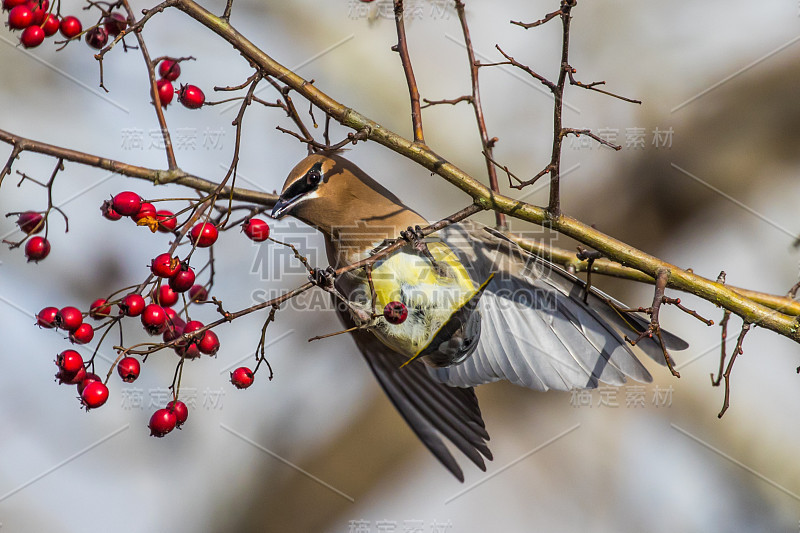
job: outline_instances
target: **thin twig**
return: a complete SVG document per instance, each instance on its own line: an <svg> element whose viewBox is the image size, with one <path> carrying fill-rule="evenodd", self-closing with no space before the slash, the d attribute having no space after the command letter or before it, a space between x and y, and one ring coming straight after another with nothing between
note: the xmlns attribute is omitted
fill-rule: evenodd
<svg viewBox="0 0 800 533"><path fill-rule="evenodd" d="M557 17L562 13L560 9L546 15L541 19L531 23L525 23L517 21L510 21L511 24L517 25L527 29L533 28L541 25Z"/></svg>
<svg viewBox="0 0 800 533"><path fill-rule="evenodd" d="M599 85L603 85L607 82L603 81L594 82L587 84L585 84L575 79L574 75L577 70L567 64L567 71L570 82L570 84L585 89L595 91L599 93L631 103L639 104L643 103L639 100L625 97L608 91L596 88Z"/></svg>
<svg viewBox="0 0 800 533"><path fill-rule="evenodd" d="M730 390L730 377L733 365L738 355L743 353L742 346L744 338L752 326L749 322L744 322L741 329L736 345L723 375L725 385L725 389L723 405L718 415L718 418L722 418L729 406Z"/></svg>
<svg viewBox="0 0 800 533"><path fill-rule="evenodd" d="M499 185L493 157L493 149L497 141L496 137L490 138L487 129L481 99L479 81L479 68L476 64L475 56L465 11L465 3L460 0L455 0L455 5L462 29L470 69L471 87L471 95L467 98L473 108L481 139L490 188L494 192L499 192ZM508 228L504 213L495 211L495 222L498 229Z"/></svg>
<svg viewBox="0 0 800 533"><path fill-rule="evenodd" d="M720 322L721 332L721 340L720 363L717 377L715 378L713 373L710 374L712 385L716 387L720 384L723 374L725 362L727 355L726 345L727 337L727 328L731 313L728 309L723 311L723 317Z"/></svg>
<svg viewBox="0 0 800 533"><path fill-rule="evenodd" d="M234 0L227 0L225 9L221 17L220 18L226 22L229 22L233 6L233 4Z"/></svg>
<svg viewBox="0 0 800 533"><path fill-rule="evenodd" d="M136 27L136 20L134 16L128 0L121 0L124 7L127 13L128 25L135 27L135 35L148 72L155 111L160 127L169 169L172 170L178 169L170 134L167 125L157 86L157 82L154 65L151 59L144 40L141 33L142 27L140 26ZM165 2L153 10L156 10L171 6L173 2ZM148 11L143 18L147 18L150 14Z"/></svg>
<svg viewBox="0 0 800 533"><path fill-rule="evenodd" d="M414 139L415 143L425 144L422 123L422 116L420 104L420 96L408 50L404 22L404 11L403 0L393 0L394 6L394 15L396 26L398 41L396 45L391 49L399 53L407 83L411 105L411 114Z"/></svg>
<svg viewBox="0 0 800 533"><path fill-rule="evenodd" d="M472 96L468 95L463 95L456 98L451 99L431 100L424 98L422 99L426 104L421 106L422 109L433 106L446 104L449 105L454 105L464 101L472 104Z"/></svg>
<svg viewBox="0 0 800 533"><path fill-rule="evenodd" d="M666 364L672 375L679 379L680 373L674 368L672 359L667 350L666 345L662 337L659 316L662 303L664 303L664 294L669 277L670 272L664 268L657 273L655 280L655 286L653 302L650 308L645 309L641 308L634 310L619 310L625 312L637 311L649 313L651 319L648 328L641 332L637 338L632 340L624 337L630 344L635 346L640 341L645 338L651 338L655 335L658 340L664 356Z"/></svg>

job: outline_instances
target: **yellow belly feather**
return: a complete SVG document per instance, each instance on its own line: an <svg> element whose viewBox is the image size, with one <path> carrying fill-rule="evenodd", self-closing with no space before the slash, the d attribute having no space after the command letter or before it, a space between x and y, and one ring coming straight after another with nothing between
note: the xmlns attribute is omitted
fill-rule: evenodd
<svg viewBox="0 0 800 533"><path fill-rule="evenodd" d="M390 324L380 316L370 328L382 342L393 349L409 356L415 355L442 324L473 295L477 287L453 251L442 242L431 242L428 247L436 262L445 267L443 275L439 275L428 259L415 252L411 253L402 250L377 263L371 273L377 301L376 309L381 310L390 301L401 301L408 307L409 317L404 323L397 325ZM365 277L363 290L369 295L368 283Z"/></svg>

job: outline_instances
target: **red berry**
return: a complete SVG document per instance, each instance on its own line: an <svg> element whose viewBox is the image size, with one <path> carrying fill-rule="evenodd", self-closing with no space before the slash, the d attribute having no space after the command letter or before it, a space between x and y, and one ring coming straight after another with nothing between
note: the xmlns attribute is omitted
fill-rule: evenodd
<svg viewBox="0 0 800 533"><path fill-rule="evenodd" d="M171 328L178 331L182 334L185 327L186 323L174 310L167 308L166 312L167 312L170 329Z"/></svg>
<svg viewBox="0 0 800 533"><path fill-rule="evenodd" d="M119 215L126 216L132 216L138 213L142 205L142 201L139 195L130 191L124 191L114 196L112 200L112 207Z"/></svg>
<svg viewBox="0 0 800 533"><path fill-rule="evenodd" d="M198 348L202 353L214 356L220 348L220 343L217 335L212 331L208 329L198 344Z"/></svg>
<svg viewBox="0 0 800 533"><path fill-rule="evenodd" d="M195 302L199 302L204 301L208 299L208 293L206 289L201 285L193 285L189 290L189 296L191 301Z"/></svg>
<svg viewBox="0 0 800 533"><path fill-rule="evenodd" d="M104 27L107 33L112 36L116 36L127 28L127 18L119 12L114 12L104 18Z"/></svg>
<svg viewBox="0 0 800 533"><path fill-rule="evenodd" d="M108 388L101 381L92 381L85 386L81 396L82 404L85 406L87 410L97 408L103 405L107 401L109 394Z"/></svg>
<svg viewBox="0 0 800 533"><path fill-rule="evenodd" d="M53 35L59 30L60 24L59 20L56 16L51 14L47 14L42 27L46 36L48 37Z"/></svg>
<svg viewBox="0 0 800 533"><path fill-rule="evenodd" d="M89 314L90 317L97 320L100 320L109 316L111 312L111 307L107 303L106 299L101 298L96 300L91 304Z"/></svg>
<svg viewBox="0 0 800 533"><path fill-rule="evenodd" d="M171 211L165 210L158 210L156 213L156 217L159 223L158 231L162 232L167 233L171 232L175 230L177 226L177 219ZM163 105L163 99L162 102Z"/></svg>
<svg viewBox="0 0 800 533"><path fill-rule="evenodd" d="M196 244L196 246L201 248L208 247L214 244L218 237L218 231L214 224L209 222L204 222L196 225L191 229L189 237L192 242Z"/></svg>
<svg viewBox="0 0 800 533"><path fill-rule="evenodd" d="M187 421L188 417L188 409L185 403L179 400L175 401L170 401L165 408L175 414L176 418L176 427L180 428L181 425Z"/></svg>
<svg viewBox="0 0 800 533"><path fill-rule="evenodd" d="M39 46L45 40L45 32L39 25L31 25L24 29L20 37L21 44L26 48L31 48Z"/></svg>
<svg viewBox="0 0 800 533"><path fill-rule="evenodd" d="M148 333L152 335L156 335L162 333L166 328L166 324L167 316L164 310L160 305L155 304L151 304L146 306L141 316L141 320L142 324Z"/></svg>
<svg viewBox="0 0 800 533"><path fill-rule="evenodd" d="M403 323L407 318L408 314L407 307L402 302L396 301L392 301L386 305L383 311L384 318L391 324L397 325Z"/></svg>
<svg viewBox="0 0 800 533"><path fill-rule="evenodd" d="M175 413L171 410L164 408L163 409L159 409L152 415L148 426L151 432L151 436L159 437L163 437L170 432L176 427L177 417Z"/></svg>
<svg viewBox="0 0 800 533"><path fill-rule="evenodd" d="M168 326L172 331L176 332L178 336L182 335L185 327L186 326L186 322L176 314L175 316L170 316L168 312Z"/></svg>
<svg viewBox="0 0 800 533"><path fill-rule="evenodd" d="M176 304L179 300L179 294L172 290L172 288L167 284L163 284L157 289L155 300L160 306L168 308Z"/></svg>
<svg viewBox="0 0 800 533"><path fill-rule="evenodd" d="M187 359L193 360L200 357L201 353L198 347L197 342L192 342L187 346L180 346L176 348L176 353Z"/></svg>
<svg viewBox="0 0 800 533"><path fill-rule="evenodd" d="M71 374L77 373L83 366L83 360L80 354L74 350L69 349L63 351L57 356L56 363L57 366L66 373Z"/></svg>
<svg viewBox="0 0 800 533"><path fill-rule="evenodd" d="M32 10L33 14L33 24L37 25L41 25L45 20L49 7L49 0L42 0L40 1L32 0L27 3L28 7Z"/></svg>
<svg viewBox="0 0 800 533"><path fill-rule="evenodd" d="M174 291L180 293L187 291L193 286L195 279L195 275L191 267L186 267L177 271L169 280L169 287Z"/></svg>
<svg viewBox="0 0 800 533"><path fill-rule="evenodd" d="M170 81L165 79L159 79L157 82L157 88L160 101L162 106L167 106L172 102L175 92L174 87Z"/></svg>
<svg viewBox="0 0 800 533"><path fill-rule="evenodd" d="M78 327L82 324L83 320L81 311L74 307L68 306L59 310L55 319L55 323L58 328L72 332L78 329Z"/></svg>
<svg viewBox="0 0 800 533"><path fill-rule="evenodd" d="M167 316L167 320L168 324L173 321L178 317L177 313L173 308L169 307L164 307L164 310Z"/></svg>
<svg viewBox="0 0 800 533"><path fill-rule="evenodd" d="M165 277L167 278L173 276L181 267L181 263L177 257L173 257L168 253L163 253L153 259L150 266L153 274L160 277Z"/></svg>
<svg viewBox="0 0 800 533"><path fill-rule="evenodd" d="M92 341L94 335L94 331L92 327L87 323L82 323L76 330L70 333L69 338L72 343L77 344L86 344Z"/></svg>
<svg viewBox="0 0 800 533"><path fill-rule="evenodd" d="M30 211L19 214L17 221L17 224L22 231L29 235L39 233L44 228L44 224L42 223L43 217L40 213Z"/></svg>
<svg viewBox="0 0 800 533"><path fill-rule="evenodd" d="M58 313L58 309L54 307L45 307L36 316L37 320L37 324L41 327L51 329L56 327L55 320Z"/></svg>
<svg viewBox="0 0 800 533"><path fill-rule="evenodd" d="M179 63L170 59L166 59L162 60L159 66L159 73L160 77L166 80L170 81L174 81L180 76L181 70Z"/></svg>
<svg viewBox="0 0 800 533"><path fill-rule="evenodd" d="M138 222L141 219L145 217L155 217L156 213L155 206L151 203L147 202L142 202L139 210L136 214L131 217L133 220Z"/></svg>
<svg viewBox="0 0 800 533"><path fill-rule="evenodd" d="M37 262L47 257L50 252L51 247L49 241L43 237L37 236L27 240L25 247L25 254L28 259L28 262Z"/></svg>
<svg viewBox="0 0 800 533"><path fill-rule="evenodd" d="M168 343L173 341L181 336L183 332L183 328L185 325L181 319L177 319L173 318L172 320L168 319L168 327L164 332L162 337L164 342ZM185 342L177 342L174 346L176 347L185 346Z"/></svg>
<svg viewBox="0 0 800 533"><path fill-rule="evenodd" d="M240 389L245 389L252 385L254 381L254 374L249 368L245 367L240 367L231 372L230 377L231 383L236 387Z"/></svg>
<svg viewBox="0 0 800 533"><path fill-rule="evenodd" d="M24 29L30 26L33 22L33 11L26 5L19 5L12 8L9 14L8 22L10 29Z"/></svg>
<svg viewBox="0 0 800 533"><path fill-rule="evenodd" d="M204 327L204 324L199 321L194 320L187 322L183 329L183 333L186 334L192 333Z"/></svg>
<svg viewBox="0 0 800 533"><path fill-rule="evenodd" d="M134 293L126 295L119 304L120 311L125 315L132 317L139 316L143 311L145 307L145 300L141 295Z"/></svg>
<svg viewBox="0 0 800 533"><path fill-rule="evenodd" d="M140 364L138 360L132 357L128 356L120 360L117 366L118 373L124 382L129 383L134 382L138 377L140 373Z"/></svg>
<svg viewBox="0 0 800 533"><path fill-rule="evenodd" d="M117 212L113 207L113 201L107 200L101 205L100 209L103 217L109 220L114 221L121 219L122 215Z"/></svg>
<svg viewBox="0 0 800 533"><path fill-rule="evenodd" d="M87 374L84 367L82 367L75 373L71 373L67 372L60 368L55 377L57 378L60 384L66 384L75 385L79 384L86 378Z"/></svg>
<svg viewBox="0 0 800 533"><path fill-rule="evenodd" d="M27 0L3 0L2 6L3 10L10 10L17 6L26 4Z"/></svg>
<svg viewBox="0 0 800 533"><path fill-rule="evenodd" d="M201 89L193 85L182 85L179 94L179 100L186 108L194 109L201 108L205 101L205 96Z"/></svg>
<svg viewBox="0 0 800 533"><path fill-rule="evenodd" d="M83 393L84 389L92 382L101 382L102 384L102 379L98 375L94 373L88 373L84 372L82 379L77 383L77 390L79 395Z"/></svg>
<svg viewBox="0 0 800 533"><path fill-rule="evenodd" d="M255 242L261 242L265 240L269 237L270 229L268 224L264 220L253 218L245 222L242 227L245 235Z"/></svg>
<svg viewBox="0 0 800 533"><path fill-rule="evenodd" d="M97 26L88 30L85 35L85 40L88 45L93 48L97 49L101 49L107 44L108 40L108 34L106 30L102 27Z"/></svg>
<svg viewBox="0 0 800 533"><path fill-rule="evenodd" d="M68 39L71 39L79 35L82 31L82 25L80 21L77 17L71 15L62 18L60 25L60 31L63 36Z"/></svg>

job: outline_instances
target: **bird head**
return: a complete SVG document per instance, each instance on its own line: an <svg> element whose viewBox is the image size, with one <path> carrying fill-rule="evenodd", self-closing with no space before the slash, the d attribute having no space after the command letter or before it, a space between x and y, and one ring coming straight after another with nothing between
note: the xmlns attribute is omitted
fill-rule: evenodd
<svg viewBox="0 0 800 533"><path fill-rule="evenodd" d="M366 225L371 227L384 226L390 227L388 231L392 236L396 236L395 223L403 225L399 229L406 229L408 215L421 219L417 214L403 204L400 199L347 159L332 153L319 153L310 155L299 162L289 174L284 184L279 198L272 211L272 217L279 219L289 214L329 235L337 234L338 230Z"/></svg>

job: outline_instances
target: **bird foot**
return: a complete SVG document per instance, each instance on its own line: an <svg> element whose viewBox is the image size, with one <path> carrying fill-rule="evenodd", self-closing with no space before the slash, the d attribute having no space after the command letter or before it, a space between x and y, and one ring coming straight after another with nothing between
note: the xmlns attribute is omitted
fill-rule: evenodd
<svg viewBox="0 0 800 533"><path fill-rule="evenodd" d="M332 288L334 285L333 281L336 275L335 270L330 266L324 269L318 268L312 268L309 275L309 280L316 285L324 289Z"/></svg>
<svg viewBox="0 0 800 533"><path fill-rule="evenodd" d="M400 231L400 236L410 244L430 262L433 269L439 277L448 277L448 271L446 267L436 261L429 249L425 241L424 242L425 237L420 226L416 224L415 228L410 226L404 231Z"/></svg>
<svg viewBox="0 0 800 533"><path fill-rule="evenodd" d="M335 286L334 281L336 274L335 270L330 266L324 269L316 268L312 268L310 272L309 279L311 282L332 295L346 306L355 320L360 324L366 324L372 321L372 315L368 312L356 306L343 295Z"/></svg>

